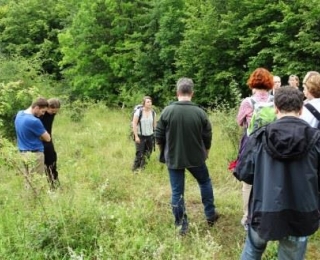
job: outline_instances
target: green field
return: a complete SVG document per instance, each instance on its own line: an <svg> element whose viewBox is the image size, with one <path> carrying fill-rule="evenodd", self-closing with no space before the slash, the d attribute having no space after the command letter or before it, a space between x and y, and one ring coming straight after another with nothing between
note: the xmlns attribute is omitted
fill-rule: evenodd
<svg viewBox="0 0 320 260"><path fill-rule="evenodd" d="M158 149L153 154L146 169L138 174L132 174L131 167L134 156L134 143L128 138L129 130L130 112L123 110L111 110L100 104L95 104L82 111L64 107L54 121L53 138L59 158L58 162L61 187L55 192L50 192L44 178L34 179L34 189L25 189L23 178L15 167L9 168L1 164L0 187L0 259L33 259L202 259L239 259L245 237L245 232L240 224L242 213L241 185L227 169L228 161L234 157L235 151L230 139L226 134L226 126L218 112L210 115L214 134L211 152L207 162L214 187L215 203L222 216L213 228L208 228L204 215L197 184L191 176L187 175L185 196L188 216L190 220L190 229L187 236L181 238L174 226L170 203L170 187L166 168L157 161ZM318 231L310 240L306 259L313 260L320 259L320 232ZM276 259L276 243L270 243L263 259Z"/></svg>

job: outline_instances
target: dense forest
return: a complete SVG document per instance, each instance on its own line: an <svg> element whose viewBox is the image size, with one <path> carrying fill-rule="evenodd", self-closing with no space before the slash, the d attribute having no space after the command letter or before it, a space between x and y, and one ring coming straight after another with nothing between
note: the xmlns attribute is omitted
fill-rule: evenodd
<svg viewBox="0 0 320 260"><path fill-rule="evenodd" d="M179 76L187 76L193 78L197 86L195 101L204 106L213 106L217 102L224 101L233 104L232 86L238 88L244 96L248 93L246 81L251 71L258 67L265 67L275 74L281 76L285 85L289 74L295 74L302 78L307 70L320 70L320 1L314 0L140 0L0 0L0 56L1 64L0 81L5 84L19 80L24 90L33 86L54 88L57 93L69 96L74 100L90 99L104 101L111 106L130 106L146 94L151 95L156 105L161 107L173 98L175 82Z"/></svg>

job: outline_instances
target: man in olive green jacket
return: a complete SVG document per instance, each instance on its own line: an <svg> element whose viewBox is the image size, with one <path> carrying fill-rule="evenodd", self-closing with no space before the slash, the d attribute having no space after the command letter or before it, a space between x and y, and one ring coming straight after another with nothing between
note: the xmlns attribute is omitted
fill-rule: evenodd
<svg viewBox="0 0 320 260"><path fill-rule="evenodd" d="M193 91L194 84L192 80L188 78L180 78L177 83L177 95L178 101L171 104L163 110L156 128L156 141L160 148L161 155L160 161L166 163L168 169L172 193L172 209L176 226L181 226L180 233L182 235L186 234L188 227L188 221L185 208L184 197L185 168L189 171L197 181L199 185L206 219L210 227L219 217L215 209L214 202L213 190L208 170L205 162L208 156L209 150L211 146L212 136L212 130L210 122L205 112L191 101L194 92Z"/></svg>

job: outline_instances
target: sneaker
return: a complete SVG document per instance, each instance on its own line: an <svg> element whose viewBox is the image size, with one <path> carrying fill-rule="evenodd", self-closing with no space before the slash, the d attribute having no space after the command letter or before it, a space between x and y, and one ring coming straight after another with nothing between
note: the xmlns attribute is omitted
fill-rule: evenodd
<svg viewBox="0 0 320 260"><path fill-rule="evenodd" d="M180 231L179 229L179 234L180 236L184 236L188 233L189 225L186 215L185 217L182 221Z"/></svg>
<svg viewBox="0 0 320 260"><path fill-rule="evenodd" d="M207 220L208 225L211 227L212 227L219 218L220 216L218 212L216 212L214 216L208 219Z"/></svg>
<svg viewBox="0 0 320 260"><path fill-rule="evenodd" d="M248 225L247 218L246 219L242 219L241 222L241 224L246 232L248 229Z"/></svg>
<svg viewBox="0 0 320 260"><path fill-rule="evenodd" d="M183 222L182 226L181 224L181 230L180 228L179 235L181 236L185 236L187 234L188 230L188 223L187 222Z"/></svg>
<svg viewBox="0 0 320 260"><path fill-rule="evenodd" d="M245 231L248 231L248 224L246 222L243 226Z"/></svg>

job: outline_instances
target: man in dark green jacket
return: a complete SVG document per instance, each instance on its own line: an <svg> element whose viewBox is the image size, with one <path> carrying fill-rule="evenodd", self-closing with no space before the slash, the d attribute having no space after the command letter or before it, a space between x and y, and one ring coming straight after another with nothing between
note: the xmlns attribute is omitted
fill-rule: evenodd
<svg viewBox="0 0 320 260"><path fill-rule="evenodd" d="M192 80L188 78L180 78L177 83L177 95L178 101L171 104L163 110L156 128L156 141L160 148L161 155L160 161L166 163L169 173L172 195L172 209L176 226L181 226L180 233L182 235L186 234L188 227L188 222L184 200L185 168L189 171L197 181L199 185L206 218L211 227L218 218L218 215L215 209L214 202L213 190L208 170L205 162L208 156L212 138L212 130L210 122L205 112L191 101L194 92L193 91L194 84Z"/></svg>

